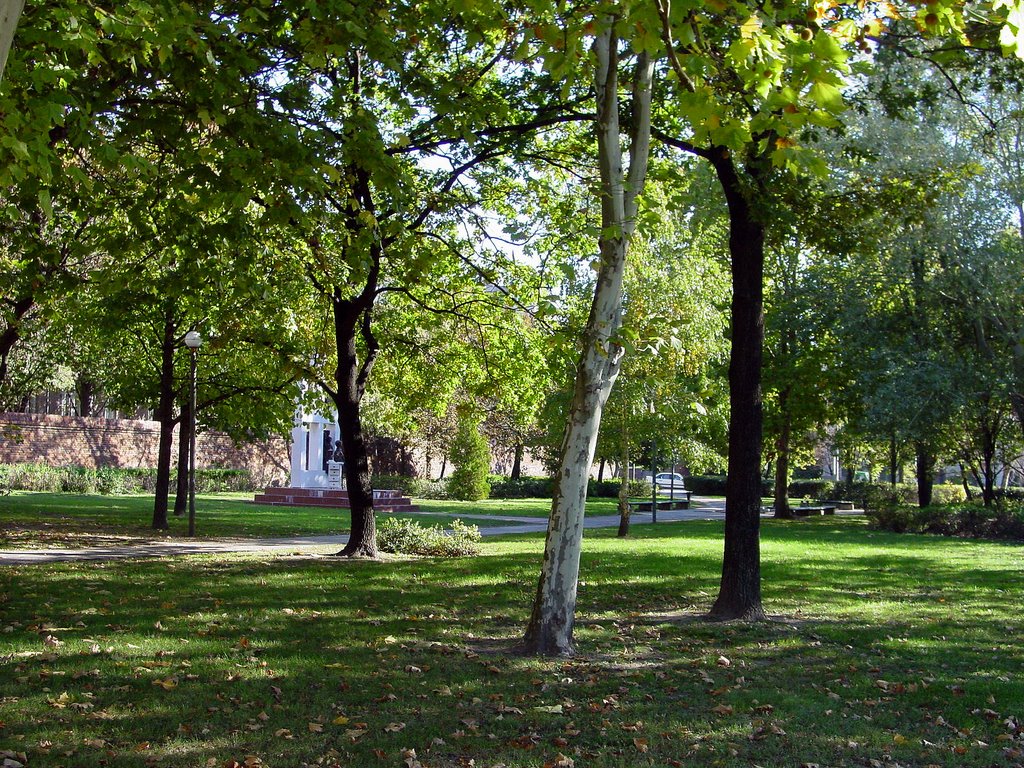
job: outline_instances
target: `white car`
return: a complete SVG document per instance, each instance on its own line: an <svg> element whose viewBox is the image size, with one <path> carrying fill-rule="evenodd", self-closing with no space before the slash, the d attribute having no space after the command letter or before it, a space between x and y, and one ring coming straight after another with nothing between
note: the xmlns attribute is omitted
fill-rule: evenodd
<svg viewBox="0 0 1024 768"><path fill-rule="evenodd" d="M676 473L663 472L656 475L654 481L659 490L669 490L673 488L678 491L685 490L683 475Z"/></svg>

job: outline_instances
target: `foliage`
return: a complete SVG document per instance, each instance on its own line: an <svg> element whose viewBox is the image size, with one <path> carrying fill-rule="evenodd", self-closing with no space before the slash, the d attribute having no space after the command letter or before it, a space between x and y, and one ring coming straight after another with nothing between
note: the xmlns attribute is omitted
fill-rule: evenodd
<svg viewBox="0 0 1024 768"><path fill-rule="evenodd" d="M1004 502L992 508L976 504L960 503L945 505L933 505L922 508L904 504L891 505L868 511L868 518L874 528L901 533L927 533L970 538L985 538L1024 541L1024 504L1017 502Z"/></svg>
<svg viewBox="0 0 1024 768"><path fill-rule="evenodd" d="M373 484L375 489L388 489L399 490L405 496L422 499L446 499L450 498L448 491L448 480L434 480L429 478L413 477L398 475L379 474L373 476Z"/></svg>
<svg viewBox="0 0 1024 768"><path fill-rule="evenodd" d="M382 551L394 553L442 557L456 557L469 556L478 554L481 535L478 526L465 524L460 520L456 519L450 522L448 532L440 525L425 527L414 521L406 519L386 518L377 525L377 547Z"/></svg>
<svg viewBox="0 0 1024 768"><path fill-rule="evenodd" d="M157 470L153 468L108 468L56 467L40 464L0 465L0 488L12 490L38 491L80 494L128 494L152 491L155 487ZM202 493L209 493L256 490L257 486L248 470L205 468L196 468L196 491Z"/></svg>
<svg viewBox="0 0 1024 768"><path fill-rule="evenodd" d="M788 488L790 496L796 498L801 498L805 496L817 499L832 499L835 491L835 483L829 480L815 479L808 480L795 480L789 484Z"/></svg>
<svg viewBox="0 0 1024 768"><path fill-rule="evenodd" d="M853 501L857 507L862 508L866 511L882 508L889 508L895 505L916 503L917 497L917 487L910 484L897 484L894 488L891 484L873 483L837 483L835 491L838 498Z"/></svg>
<svg viewBox="0 0 1024 768"><path fill-rule="evenodd" d="M486 439L480 432L478 416L470 412L461 415L455 440L450 449L450 458L455 468L448 481L447 490L451 498L459 500L474 501L487 498L490 490L488 479L490 468L490 450Z"/></svg>
<svg viewBox="0 0 1024 768"><path fill-rule="evenodd" d="M501 499L551 498L553 491L553 479L548 477L523 477L517 480L503 477L491 476L490 481L490 498Z"/></svg>
<svg viewBox="0 0 1024 768"><path fill-rule="evenodd" d="M932 500L933 506L939 506L963 503L967 500L967 494L962 484L947 484L934 485L932 491Z"/></svg>

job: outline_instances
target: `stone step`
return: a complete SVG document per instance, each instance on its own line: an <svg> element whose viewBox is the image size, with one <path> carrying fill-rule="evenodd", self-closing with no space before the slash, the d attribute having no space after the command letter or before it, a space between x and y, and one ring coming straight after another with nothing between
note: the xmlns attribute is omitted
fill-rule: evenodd
<svg viewBox="0 0 1024 768"><path fill-rule="evenodd" d="M351 506L347 491L333 489L272 487L254 496L253 503L274 506L298 506L347 509ZM382 489L374 491L374 509L379 512L416 512L419 508L412 504L410 499L401 495L397 490Z"/></svg>
<svg viewBox="0 0 1024 768"><path fill-rule="evenodd" d="M252 502L267 506L288 507L311 507L327 509L349 509L349 505L343 505L329 500L307 500L285 501L281 500L269 501L258 501ZM419 507L411 503L397 503L389 499L386 503L374 503L374 511L378 513L414 513L419 511Z"/></svg>

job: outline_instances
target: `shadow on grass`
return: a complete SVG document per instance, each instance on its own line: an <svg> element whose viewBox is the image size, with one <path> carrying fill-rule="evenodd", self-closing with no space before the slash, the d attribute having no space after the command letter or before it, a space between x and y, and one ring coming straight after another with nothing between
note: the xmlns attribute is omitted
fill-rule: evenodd
<svg viewBox="0 0 1024 768"><path fill-rule="evenodd" d="M725 765L868 764L871 759L908 765L981 766L1003 760L997 740L1007 729L983 710L1009 715L1024 704L1022 657L1013 640L1022 578L1016 551L1000 546L870 534L858 525L765 525L765 591L768 608L784 620L762 624L710 624L699 620L716 592L720 562L720 523L638 526L630 540L588 531L581 574L576 660L537 660L499 652L518 638L527 618L541 556L537 539L485 544L485 555L472 559L351 562L334 559L188 559L9 569L2 573L4 666L14 687L0 707L9 734L32 751L31 765L145 765L148 757L183 766L259 755L268 765L399 764L408 746L428 765L541 765L563 752L588 765Z"/></svg>

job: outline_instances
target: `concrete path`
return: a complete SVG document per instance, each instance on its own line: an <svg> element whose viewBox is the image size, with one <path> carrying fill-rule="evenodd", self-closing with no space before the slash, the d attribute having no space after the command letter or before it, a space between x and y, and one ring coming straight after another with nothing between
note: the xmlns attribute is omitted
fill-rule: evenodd
<svg viewBox="0 0 1024 768"><path fill-rule="evenodd" d="M302 536L268 539L236 539L160 542L75 549L0 550L0 566L11 566L60 562L89 561L237 552L261 552L281 554L326 554L340 550L348 540L346 535L330 536ZM501 520L508 525L481 527L480 531L485 536L545 532L547 525L547 517L477 516L460 514L420 513L424 517L459 518L471 523L475 520ZM658 522L724 519L724 500L710 499L693 497L693 508L686 510L658 510ZM586 529L617 527L619 522L618 515L587 517L584 524ZM635 524L651 523L651 512L633 513L632 519Z"/></svg>

